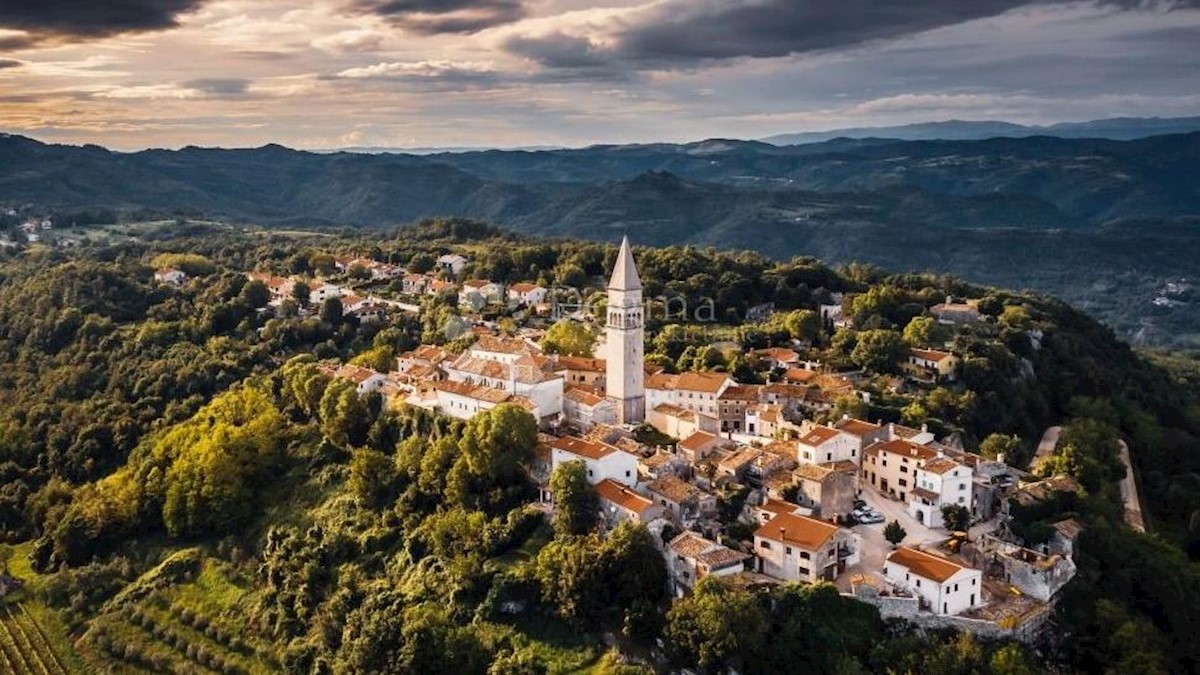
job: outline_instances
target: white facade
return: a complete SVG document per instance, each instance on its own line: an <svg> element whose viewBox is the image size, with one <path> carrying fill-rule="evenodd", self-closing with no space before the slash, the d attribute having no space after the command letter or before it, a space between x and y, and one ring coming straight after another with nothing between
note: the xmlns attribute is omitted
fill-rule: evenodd
<svg viewBox="0 0 1200 675"><path fill-rule="evenodd" d="M569 438L560 438L551 443L552 457L552 466L555 470L562 463L572 461L583 461L586 465L588 480L594 485L607 479L632 487L638 483L638 461L636 456L623 450L595 442Z"/></svg>
<svg viewBox="0 0 1200 675"><path fill-rule="evenodd" d="M915 468L915 487L909 494L908 512L920 522L932 528L940 528L945 527L942 511L943 506L954 505L964 506L970 512L973 507L973 470L967 466L942 457Z"/></svg>
<svg viewBox="0 0 1200 675"><path fill-rule="evenodd" d="M608 288L608 300L606 330L606 383L608 397L614 400L619 423L636 424L645 421L646 401L644 381L644 322L642 298L642 287L628 242L626 237L622 242Z"/></svg>
<svg viewBox="0 0 1200 675"><path fill-rule="evenodd" d="M932 554L907 548L901 548L889 555L884 566L884 575L890 584L918 595L925 600L931 610L936 614L955 615L982 605L982 571L961 566Z"/></svg>
<svg viewBox="0 0 1200 675"><path fill-rule="evenodd" d="M803 463L811 463L816 464L845 461L851 461L856 464L860 463L861 458L859 454L860 439L835 429L819 426L811 430L797 441L797 461Z"/></svg>
<svg viewBox="0 0 1200 675"><path fill-rule="evenodd" d="M456 275L462 272L465 268L468 262L466 258L460 255L454 254L441 255L437 260L437 264L440 269L446 270Z"/></svg>

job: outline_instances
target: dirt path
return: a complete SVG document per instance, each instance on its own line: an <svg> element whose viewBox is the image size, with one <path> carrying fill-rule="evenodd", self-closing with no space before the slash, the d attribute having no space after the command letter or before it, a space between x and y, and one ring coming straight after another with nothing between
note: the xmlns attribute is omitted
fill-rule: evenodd
<svg viewBox="0 0 1200 675"><path fill-rule="evenodd" d="M1056 447L1062 428L1061 426L1052 426L1045 431L1038 445L1034 456L1029 465L1030 471L1035 471L1040 463L1043 459L1052 455Z"/></svg>
<svg viewBox="0 0 1200 675"><path fill-rule="evenodd" d="M1120 481L1119 486L1124 508L1125 520L1130 527L1141 532L1145 532L1146 528L1141 506L1129 448L1125 441L1121 440L1120 458L1126 469L1125 477Z"/></svg>

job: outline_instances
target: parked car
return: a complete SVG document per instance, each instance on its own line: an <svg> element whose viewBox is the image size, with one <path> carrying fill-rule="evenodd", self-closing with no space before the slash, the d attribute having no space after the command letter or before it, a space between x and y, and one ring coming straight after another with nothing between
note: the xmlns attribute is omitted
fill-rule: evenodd
<svg viewBox="0 0 1200 675"><path fill-rule="evenodd" d="M872 512L856 518L858 521L864 524L876 524L885 522L886 518L881 514L877 512Z"/></svg>

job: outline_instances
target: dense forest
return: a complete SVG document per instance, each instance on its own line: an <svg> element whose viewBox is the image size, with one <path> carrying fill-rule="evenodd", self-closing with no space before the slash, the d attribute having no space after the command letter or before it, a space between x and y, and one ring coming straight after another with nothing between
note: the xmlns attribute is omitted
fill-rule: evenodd
<svg viewBox="0 0 1200 675"><path fill-rule="evenodd" d="M909 331L938 329L917 319L947 295L976 299L988 320L957 335L952 348L963 358L961 382L901 396L880 390L861 415L928 426L973 448L1005 443L1014 464L1024 462L1047 425L1066 424L1057 467L1085 488L1069 509L1085 524L1077 575L1056 610L1057 639L1034 647L908 629L826 586L784 586L765 592L708 581L682 601L667 598L664 561L645 527L623 526L602 539L576 520L548 522L528 505L537 491L527 474L537 436L533 418L516 406L502 405L465 423L415 409L388 407L317 368L318 359L382 361L421 342L447 342L436 328L457 310L449 298L427 298L418 313L362 325L338 311L269 312L265 287L242 274L253 269L295 275L330 269L333 254L351 253L424 270L446 251L467 255L471 277L598 289L616 254L610 244L525 238L471 221L438 219L383 237L253 233L170 225L135 242L0 252L0 514L7 570L28 582L20 594L69 670L133 672L458 673L643 672L676 667L700 671L861 673L1196 672L1200 660L1200 450L1200 370L1188 356L1140 355L1094 319L1057 300L925 274L894 275L870 266L829 267L809 257L776 262L757 253L678 247L636 251L647 295L714 301L714 322L698 330L661 317L649 325L647 359L669 369L723 369L753 378L740 356L714 350L717 339L750 349L803 337L828 363L887 373ZM1117 437L1130 443L1146 503L1149 535L1126 527L1115 482L1123 472L1112 450ZM836 331L814 319L813 309L843 293L851 327ZM178 288L153 283L154 266L168 262L193 276ZM772 301L777 313L759 321L746 320L750 309Z"/></svg>

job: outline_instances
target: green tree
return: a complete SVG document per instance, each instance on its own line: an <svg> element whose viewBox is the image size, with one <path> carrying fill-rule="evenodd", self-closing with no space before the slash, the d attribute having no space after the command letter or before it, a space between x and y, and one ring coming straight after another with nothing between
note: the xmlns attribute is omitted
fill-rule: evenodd
<svg viewBox="0 0 1200 675"><path fill-rule="evenodd" d="M241 292L241 297L248 307L254 309L258 309L266 306L270 302L271 296L270 291L266 285L261 280L251 280L244 285Z"/></svg>
<svg viewBox="0 0 1200 675"><path fill-rule="evenodd" d="M897 520L892 520L885 526L883 534L885 539L894 546L899 545L907 535L907 532Z"/></svg>
<svg viewBox="0 0 1200 675"><path fill-rule="evenodd" d="M793 339L810 342L815 341L821 329L821 321L816 312L806 309L792 311L787 314L783 321L784 326Z"/></svg>
<svg viewBox="0 0 1200 675"><path fill-rule="evenodd" d="M323 303L320 312L320 316L321 320L330 325L336 325L340 324L343 318L344 307L340 297L329 297Z"/></svg>
<svg viewBox="0 0 1200 675"><path fill-rule="evenodd" d="M1006 462L1012 462L1020 456L1022 449L1020 438L1014 435L1008 435L997 433L992 433L980 444L979 454L989 459L998 460L1003 457Z"/></svg>
<svg viewBox="0 0 1200 675"><path fill-rule="evenodd" d="M296 282L293 287L292 297L300 307L307 308L309 305L311 294L311 288L306 282Z"/></svg>
<svg viewBox="0 0 1200 675"><path fill-rule="evenodd" d="M903 339L909 345L915 347L930 347L942 345L948 338L948 331L932 317L926 316L917 316L910 321L903 331Z"/></svg>
<svg viewBox="0 0 1200 675"><path fill-rule="evenodd" d="M352 455L350 464L349 481L350 489L361 505L367 508L377 508L383 506L391 494L396 476L395 468L391 458L376 450L368 449L356 449Z"/></svg>
<svg viewBox="0 0 1200 675"><path fill-rule="evenodd" d="M730 669L743 670L744 662L764 649L768 641L769 620L761 604L747 591L723 584L719 579L709 577L697 584L692 595L675 601L668 612L665 634L668 653L675 664L682 667L698 667L703 672L719 672Z"/></svg>
<svg viewBox="0 0 1200 675"><path fill-rule="evenodd" d="M599 512L599 499L586 474L586 464L582 461L569 461L561 464L555 468L550 481L550 488L554 496L555 506L553 517L553 527L558 536L578 535L585 534L594 530L598 522Z"/></svg>
<svg viewBox="0 0 1200 675"><path fill-rule="evenodd" d="M944 524L947 529L953 531L966 531L970 528L971 514L969 509L962 505L956 504L946 504L941 509Z"/></svg>
<svg viewBox="0 0 1200 675"><path fill-rule="evenodd" d="M541 343L543 350L547 353L586 357L592 357L595 337L587 326L580 322L567 319L563 319L552 325L547 331Z"/></svg>
<svg viewBox="0 0 1200 675"><path fill-rule="evenodd" d="M902 361L906 358L908 348L899 333L891 330L881 329L861 331L858 336L857 342L850 356L852 361L860 367L878 373L884 373L895 372Z"/></svg>

